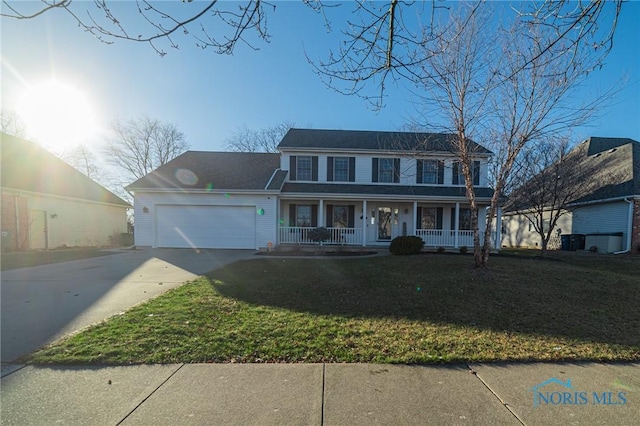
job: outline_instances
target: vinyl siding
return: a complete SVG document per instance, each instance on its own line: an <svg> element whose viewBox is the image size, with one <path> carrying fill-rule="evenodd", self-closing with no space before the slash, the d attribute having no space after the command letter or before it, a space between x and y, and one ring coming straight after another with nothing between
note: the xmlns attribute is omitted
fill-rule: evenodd
<svg viewBox="0 0 640 426"><path fill-rule="evenodd" d="M572 233L579 234L611 233L618 232L623 232L623 250L626 249L628 234L628 214L629 210L628 203L621 201L611 203L591 205L581 207L575 210L573 214L573 222Z"/></svg>
<svg viewBox="0 0 640 426"><path fill-rule="evenodd" d="M339 153L333 153L321 154L310 152L299 151L283 153L281 157L281 168L288 171L290 167L290 156L295 155L318 156L318 182L323 183L327 182L327 159L329 156L334 157L355 157L355 183L364 184L372 183L372 158L394 158L400 160L400 180L398 185L416 185L416 158L411 156L392 155L388 153L381 153L377 155L369 154ZM432 157L433 159L444 160L444 180L442 185L447 186L452 186L452 171L453 159L443 159L443 157ZM480 159L480 187L486 187L488 183L488 164L486 159ZM288 175L288 182L292 178ZM459 185L463 186L464 182Z"/></svg>

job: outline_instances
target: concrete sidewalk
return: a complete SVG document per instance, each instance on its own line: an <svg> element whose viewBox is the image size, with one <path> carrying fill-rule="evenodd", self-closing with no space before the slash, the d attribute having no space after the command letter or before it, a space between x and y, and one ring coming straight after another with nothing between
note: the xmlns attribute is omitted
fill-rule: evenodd
<svg viewBox="0 0 640 426"><path fill-rule="evenodd" d="M0 391L2 407L1 423L9 425L29 424L134 425L218 425L317 425L508 424L595 424L637 425L640 418L640 363L515 363L511 364L463 364L447 366L400 366L369 364L188 364L115 367L48 367L26 366L10 373L10 366L5 365Z"/></svg>

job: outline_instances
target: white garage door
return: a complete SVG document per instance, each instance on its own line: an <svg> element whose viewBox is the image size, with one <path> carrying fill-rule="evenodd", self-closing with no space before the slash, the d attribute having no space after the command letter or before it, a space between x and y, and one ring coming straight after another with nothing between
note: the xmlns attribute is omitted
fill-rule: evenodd
<svg viewBox="0 0 640 426"><path fill-rule="evenodd" d="M175 248L219 248L256 249L256 207L238 206L186 206L157 206L156 214L157 232L157 246Z"/></svg>

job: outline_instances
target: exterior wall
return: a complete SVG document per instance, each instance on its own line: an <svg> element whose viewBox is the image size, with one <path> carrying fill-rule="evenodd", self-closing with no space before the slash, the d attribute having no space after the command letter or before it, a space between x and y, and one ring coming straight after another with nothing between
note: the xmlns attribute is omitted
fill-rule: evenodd
<svg viewBox="0 0 640 426"><path fill-rule="evenodd" d="M256 224L256 236L257 248L266 248L268 243L276 244L278 209L277 196L273 195L255 195L212 193L189 194L179 193L153 193L135 192L135 246L156 246L155 218L157 205L182 205L186 207L195 205L200 206L250 206L264 210L264 215L257 215Z"/></svg>
<svg viewBox="0 0 640 426"><path fill-rule="evenodd" d="M2 198L2 230L8 232L10 241L8 248L3 241L3 248L7 248L14 250L22 250L32 248L46 248L100 246L112 245L111 236L127 232L126 208L122 207L68 198L23 193L16 195L3 191ZM44 228L45 234L42 241L41 247L30 247L30 241L31 225L35 222L35 218L31 216L34 211L44 212L45 220Z"/></svg>
<svg viewBox="0 0 640 426"><path fill-rule="evenodd" d="M379 184L377 183L372 183L372 158L400 158L400 180L399 185L416 185L416 158L411 156L394 155L386 152L362 154L345 153L327 154L321 154L310 152L296 151L281 154L281 170L289 170L290 165L289 160L291 155L309 155L318 157L318 182L323 183L327 182L327 156L346 156L355 157L355 182L350 183L369 184ZM452 186L452 179L453 165L454 161L453 157L434 156L431 158L440 160L444 159L445 164L444 179L444 183L437 186ZM484 187L488 186L488 159L480 159L480 187ZM459 185L457 186L464 186L464 182ZM286 179L290 180L290 176Z"/></svg>
<svg viewBox="0 0 640 426"><path fill-rule="evenodd" d="M111 245L111 237L127 232L126 208L70 199L35 196L28 196L29 209L45 211L46 215L47 248L51 249L60 247L93 246Z"/></svg>
<svg viewBox="0 0 640 426"><path fill-rule="evenodd" d="M620 231L623 235L622 251L627 249L628 227L628 223L629 203L622 201L609 203L589 205L575 209L573 213L573 224L571 233L578 234L616 233Z"/></svg>
<svg viewBox="0 0 640 426"><path fill-rule="evenodd" d="M502 239L501 246L506 247L539 248L543 245L541 239L525 215L511 214L504 214L502 220ZM572 212L567 212L560 217L554 229L554 234L559 230L561 234L567 234L572 233ZM554 240L553 234L549 242L550 248L557 248L556 245L560 243ZM544 214L548 219L550 214Z"/></svg>

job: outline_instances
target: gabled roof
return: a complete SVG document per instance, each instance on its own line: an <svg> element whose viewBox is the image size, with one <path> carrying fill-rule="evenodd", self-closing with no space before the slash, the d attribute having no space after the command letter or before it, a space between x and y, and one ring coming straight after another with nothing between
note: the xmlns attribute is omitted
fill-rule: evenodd
<svg viewBox="0 0 640 426"><path fill-rule="evenodd" d="M452 153L456 152L451 142L456 138L454 134L438 133L398 132L382 131L327 130L315 129L299 129L291 128L277 147L282 150L302 149L307 150L337 150L335 149L370 151L405 151L414 152L419 151ZM479 154L490 155L491 151L472 141L475 151Z"/></svg>
<svg viewBox="0 0 640 426"><path fill-rule="evenodd" d="M13 136L2 133L0 137L1 153L1 170L0 183L3 188L14 190L69 197L84 200L114 204L126 207L131 207L128 203L35 143Z"/></svg>
<svg viewBox="0 0 640 426"><path fill-rule="evenodd" d="M640 142L627 138L611 138L591 137L575 147L565 158L565 167L570 167L571 177L571 182L580 182L579 186L572 187L567 194L571 197L568 204L591 203L606 200L635 196L640 196ZM517 197L517 194L541 190L532 186L531 181L519 188L504 206L505 211L525 210L530 207L527 197ZM554 173L549 173L549 178L556 178Z"/></svg>
<svg viewBox="0 0 640 426"><path fill-rule="evenodd" d="M264 190L269 184L269 189L279 190L285 177L275 172L280 166L280 154L266 153L187 151L159 168L129 185L127 190L158 189L211 190Z"/></svg>

